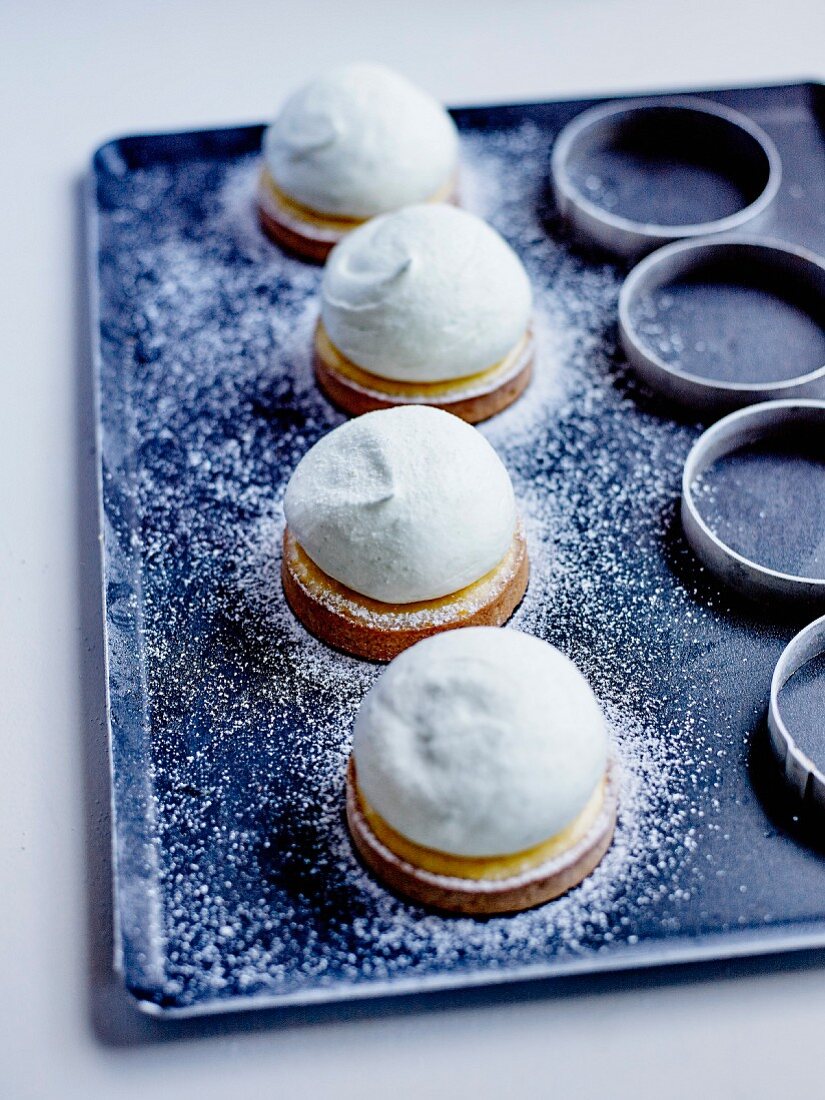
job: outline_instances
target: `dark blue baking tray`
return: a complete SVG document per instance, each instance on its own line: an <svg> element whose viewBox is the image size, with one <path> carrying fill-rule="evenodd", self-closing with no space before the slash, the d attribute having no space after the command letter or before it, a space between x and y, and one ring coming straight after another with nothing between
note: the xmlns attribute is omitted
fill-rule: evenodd
<svg viewBox="0 0 825 1100"><path fill-rule="evenodd" d="M261 126L116 139L95 153L91 181L91 239L114 830L117 966L142 1009L172 1015L339 1000L825 945L825 866L808 827L788 804L767 751L763 721L773 663L799 624L734 602L692 561L675 518L682 462L702 426L657 403L629 377L616 345L616 300L624 269L568 245L546 188L549 151L560 128L592 100L457 110L464 147L463 199L500 229L520 253L535 285L541 355L537 380L522 401L483 428L510 468L526 519L534 567L530 590L514 621L566 650L587 673L608 710L629 775L616 845L595 875L570 895L530 913L485 921L455 920L417 910L386 893L356 864L341 817L343 777L353 714L379 668L335 654L305 634L284 608L277 579L281 496L288 474L307 447L341 420L312 384L308 350L320 270L282 254L259 234L251 204ZM822 86L798 85L701 93L749 114L775 138L786 170L772 234L825 253L825 156Z"/></svg>

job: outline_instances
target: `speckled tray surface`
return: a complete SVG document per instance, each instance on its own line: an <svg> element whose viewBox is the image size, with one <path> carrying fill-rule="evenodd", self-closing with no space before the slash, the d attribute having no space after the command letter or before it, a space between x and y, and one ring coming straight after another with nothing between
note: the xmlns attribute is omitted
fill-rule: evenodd
<svg viewBox="0 0 825 1100"><path fill-rule="evenodd" d="M95 287L105 593L111 726L118 965L142 1008L177 1014L352 998L825 944L825 866L782 796L762 735L772 665L798 625L731 602L695 564L681 537L676 514L683 460L701 427L659 406L630 379L616 347L616 301L624 270L570 248L554 216L546 187L549 151L557 131L588 102L458 110L463 146L462 195L465 206L488 218L518 250L534 283L539 356L536 379L522 401L481 428L512 472L534 564L529 592L513 623L562 647L590 678L606 709L623 767L622 808L615 843L595 874L567 896L529 913L483 921L438 916L398 901L374 882L352 855L342 816L344 775L354 712L380 669L333 652L307 635L284 606L278 578L282 491L291 469L310 445L342 420L313 386L309 351L321 270L281 254L258 230L252 203L261 127L121 139L103 146L93 161L91 262ZM798 86L707 93L755 118L777 142L786 168L773 234L825 253L825 153L820 86Z"/></svg>

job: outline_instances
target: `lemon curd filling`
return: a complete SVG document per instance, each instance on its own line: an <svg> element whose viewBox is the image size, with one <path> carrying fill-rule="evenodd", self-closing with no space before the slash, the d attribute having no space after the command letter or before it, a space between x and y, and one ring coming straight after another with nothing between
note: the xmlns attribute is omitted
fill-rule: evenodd
<svg viewBox="0 0 825 1100"><path fill-rule="evenodd" d="M276 203L295 218L322 229L334 231L346 232L366 222L369 218L350 217L330 214L315 210L293 199L279 188L268 169L264 168L261 174L261 182ZM454 181L450 180L426 201L436 203L448 201L453 192Z"/></svg>
<svg viewBox="0 0 825 1100"><path fill-rule="evenodd" d="M341 614L367 615L377 619L402 616L407 620L412 614L438 620L440 613L449 608L457 621L471 614L478 603L488 597L492 589L503 577L515 572L522 549L522 536L519 528L505 557L489 572L468 586L448 595L430 600L403 604L385 603L360 594L337 581L318 567L306 553L288 528L285 534L284 557L290 570L302 587L315 599L326 602L332 598Z"/></svg>
<svg viewBox="0 0 825 1100"><path fill-rule="evenodd" d="M486 370L463 378L431 383L415 382L410 383L384 378L362 369L346 357L331 341L320 319L315 330L315 349L318 356L326 366L364 389L378 391L386 395L412 401L419 400L436 399L452 393L477 388L491 389L500 380L504 380L525 352L530 338L527 332L507 356Z"/></svg>
<svg viewBox="0 0 825 1100"><path fill-rule="evenodd" d="M438 875L476 880L500 880L515 877L542 865L569 850L585 837L595 824L604 806L607 779L603 778L599 783L589 801L579 815L563 830L532 848L510 855L490 857L461 857L421 846L405 838L390 826L367 802L356 781L355 785L359 806L369 827L380 842L394 854L415 867Z"/></svg>

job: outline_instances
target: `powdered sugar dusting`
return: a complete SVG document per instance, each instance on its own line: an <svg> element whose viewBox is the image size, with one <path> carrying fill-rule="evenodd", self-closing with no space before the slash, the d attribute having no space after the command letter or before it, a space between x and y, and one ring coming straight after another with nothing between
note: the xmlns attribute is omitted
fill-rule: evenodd
<svg viewBox="0 0 825 1100"><path fill-rule="evenodd" d="M742 741L724 680L679 675L686 663L703 669L707 647L727 629L711 600L700 604L673 564L669 536L681 465L696 431L645 412L616 355L613 328L621 272L572 254L545 213L543 200L550 135L534 121L505 129L463 134L462 197L469 208L489 218L521 256L535 287L538 359L535 379L521 401L481 428L511 472L531 554L531 587L512 624L547 639L571 656L591 681L606 710L622 771L620 815L614 844L596 871L569 895L531 912L483 921L436 916L393 898L361 867L353 855L342 817L344 780L353 716L379 668L332 651L304 632L284 603L278 577L284 484L303 452L342 419L318 393L310 372L320 270L285 256L260 236L252 205L257 167L256 158L164 164L133 171L118 207L103 220L105 237L120 257L116 275L105 289L119 318L106 386L119 386L127 351L135 548L138 552L157 848L163 977L145 996L184 1007L223 997L310 995L319 988L416 979L447 982L483 972L500 974L633 947L637 941L679 933L706 868L713 865L723 761Z"/></svg>

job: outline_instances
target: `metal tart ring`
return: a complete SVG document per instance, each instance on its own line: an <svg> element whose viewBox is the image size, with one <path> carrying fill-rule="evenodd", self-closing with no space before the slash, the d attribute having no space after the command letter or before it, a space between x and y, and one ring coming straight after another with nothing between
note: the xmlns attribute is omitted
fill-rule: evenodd
<svg viewBox="0 0 825 1100"><path fill-rule="evenodd" d="M771 684L768 723L771 745L782 766L786 780L794 792L803 803L819 811L825 811L825 774L800 750L785 724L779 705L779 694L785 685L797 671L811 660L825 651L825 615L807 626L794 637L782 653L776 665Z"/></svg>
<svg viewBox="0 0 825 1100"><path fill-rule="evenodd" d="M724 543L710 528L702 517L693 494L693 486L697 478L723 456L739 448L776 434L778 430L793 425L814 426L825 432L825 400L784 400L763 403L732 413L705 431L693 446L685 463L682 482L681 519L686 539L701 562L728 585L751 598L794 602L808 606L825 604L825 578L812 578L781 572L748 559Z"/></svg>
<svg viewBox="0 0 825 1100"><path fill-rule="evenodd" d="M761 217L774 201L779 189L782 172L780 156L773 142L763 129L738 111L695 97L665 97L613 102L586 110L575 118L562 130L554 145L551 161L551 177L558 209L578 234L615 254L634 260L669 241L737 230ZM764 175L764 186L755 199L732 215L700 223L675 225L640 222L605 210L590 200L579 190L570 173L570 165L583 150L608 146L628 117L653 112L672 113L674 124L707 125L710 132L726 129L725 146L739 147L743 157L748 155Z"/></svg>
<svg viewBox="0 0 825 1100"><path fill-rule="evenodd" d="M643 260L627 276L619 296L619 334L623 349L631 366L644 383L670 400L693 409L723 411L769 400L797 397L825 397L825 363L803 375L769 382L726 382L687 373L666 362L641 340L632 316L633 305L641 298L677 280L724 262L732 262L752 279L754 271L762 271L781 285L800 287L801 294L821 303L821 311L825 316L825 261L804 248L773 240L725 236L698 241L681 241L665 246Z"/></svg>

